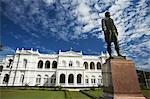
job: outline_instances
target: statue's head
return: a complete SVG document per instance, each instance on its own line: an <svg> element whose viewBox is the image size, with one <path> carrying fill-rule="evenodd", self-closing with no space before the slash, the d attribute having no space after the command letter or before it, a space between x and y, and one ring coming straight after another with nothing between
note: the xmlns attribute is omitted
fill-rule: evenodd
<svg viewBox="0 0 150 99"><path fill-rule="evenodd" d="M110 17L110 12L106 12L105 15L105 17Z"/></svg>

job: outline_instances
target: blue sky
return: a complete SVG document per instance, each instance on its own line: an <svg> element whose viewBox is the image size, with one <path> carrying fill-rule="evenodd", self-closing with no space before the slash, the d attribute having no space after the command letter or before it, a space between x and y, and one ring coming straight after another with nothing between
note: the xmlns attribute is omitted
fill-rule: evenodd
<svg viewBox="0 0 150 99"><path fill-rule="evenodd" d="M150 0L0 0L1 6L0 10L1 16L1 41L4 46L4 50L0 52L0 56L1 58L8 54L13 54L17 48L21 48L30 49L30 48L39 49L43 53L57 53L59 49L65 51L71 48L76 51L83 51L84 54L89 54L100 55L101 51L106 52L106 44L104 40L104 36L101 27L101 19L103 18L106 11L110 11L118 29L119 35L119 42L122 54L127 56L128 58L133 60L136 64L136 68L143 68L150 71L150 9Z"/></svg>

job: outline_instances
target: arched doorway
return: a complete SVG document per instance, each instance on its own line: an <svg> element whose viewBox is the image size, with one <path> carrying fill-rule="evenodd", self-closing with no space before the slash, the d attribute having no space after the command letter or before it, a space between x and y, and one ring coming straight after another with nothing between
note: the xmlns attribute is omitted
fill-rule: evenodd
<svg viewBox="0 0 150 99"><path fill-rule="evenodd" d="M91 62L90 65L90 69L95 69L95 65L94 62Z"/></svg>
<svg viewBox="0 0 150 99"><path fill-rule="evenodd" d="M68 78L68 83L74 83L74 75L72 74L70 74Z"/></svg>
<svg viewBox="0 0 150 99"><path fill-rule="evenodd" d="M84 65L85 69L88 69L88 63L86 62L84 62Z"/></svg>
<svg viewBox="0 0 150 99"><path fill-rule="evenodd" d="M99 61L97 64L97 69L101 69L101 65Z"/></svg>
<svg viewBox="0 0 150 99"><path fill-rule="evenodd" d="M52 66L52 68L57 68L57 62L55 61L53 61Z"/></svg>
<svg viewBox="0 0 150 99"><path fill-rule="evenodd" d="M82 76L83 75L79 74L77 76L77 83L80 84L81 84Z"/></svg>
<svg viewBox="0 0 150 99"><path fill-rule="evenodd" d="M61 74L60 77L60 83L65 83L65 74Z"/></svg>
<svg viewBox="0 0 150 99"><path fill-rule="evenodd" d="M38 63L38 68L43 68L43 61L41 59Z"/></svg>
<svg viewBox="0 0 150 99"><path fill-rule="evenodd" d="M50 61L46 61L45 64L45 68L50 68Z"/></svg>
<svg viewBox="0 0 150 99"><path fill-rule="evenodd" d="M9 80L9 75L7 74L5 74L3 81L4 84L7 84Z"/></svg>

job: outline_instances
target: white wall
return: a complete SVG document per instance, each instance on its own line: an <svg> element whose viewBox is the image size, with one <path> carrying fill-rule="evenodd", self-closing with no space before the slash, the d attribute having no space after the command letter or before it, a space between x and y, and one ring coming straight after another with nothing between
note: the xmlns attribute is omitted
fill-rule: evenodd
<svg viewBox="0 0 150 99"><path fill-rule="evenodd" d="M99 56L87 56L82 55L78 56L68 56L41 54L40 53L38 54L20 53L13 56L5 59L5 65L4 67L8 64L8 60L9 58L13 58L12 69L9 68L4 68L1 74L0 77L0 86L4 86L7 84L2 84L4 76L6 73L10 74L10 78L9 81L8 86L13 86L13 80L14 82L14 86L21 86L27 84L30 86L34 86L36 85L36 81L37 75L41 75L41 82L40 86L43 86L44 84L44 79L45 75L48 75L49 81L49 86L51 85L50 82L51 77L52 75L56 75L56 86L57 86L61 85L59 84L60 74L65 74L66 78L66 84L61 86L70 87L81 87L94 86L98 86L98 77L101 76L102 76L101 69L99 70L98 71L96 66L97 62L100 62L101 64L101 58L100 60ZM68 78L69 74L73 74L74 76L74 83L73 85L69 85L68 82ZM82 75L82 82L81 84L77 84L77 75L80 74ZM37 68L39 60L42 60L43 62L43 68ZM52 68L52 63L53 61L57 61L58 67L57 65L57 69ZM45 63L48 59L50 62L50 67L49 69L45 68ZM94 70L90 70L90 63L93 62L95 63L95 68ZM87 71L83 65L84 61L88 63L88 69ZM91 83L92 76L95 76L96 83L94 84ZM27 60L27 64L26 69L23 65L23 60L25 59ZM20 78L23 73L24 77L24 80L23 85L21 81L20 83ZM87 85L85 82L85 78L87 75L89 79L89 83ZM69 62L71 61L73 62L73 66L71 67L69 67ZM65 67L62 62L65 61L66 63ZM79 65L76 63L79 62ZM16 77L15 75L16 72ZM102 86L102 83L101 84Z"/></svg>

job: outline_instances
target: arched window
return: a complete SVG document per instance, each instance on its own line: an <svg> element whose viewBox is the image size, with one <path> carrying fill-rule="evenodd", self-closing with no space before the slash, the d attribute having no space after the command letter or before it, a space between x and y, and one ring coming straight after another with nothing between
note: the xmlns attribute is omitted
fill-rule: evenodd
<svg viewBox="0 0 150 99"><path fill-rule="evenodd" d="M23 67L26 68L27 66L27 59L24 59L23 62Z"/></svg>
<svg viewBox="0 0 150 99"><path fill-rule="evenodd" d="M95 69L95 65L94 62L91 62L90 65L90 69Z"/></svg>
<svg viewBox="0 0 150 99"><path fill-rule="evenodd" d="M69 67L72 67L73 66L73 62L71 61L69 61Z"/></svg>
<svg viewBox="0 0 150 99"><path fill-rule="evenodd" d="M51 77L51 84L55 84L56 80L56 75L54 73Z"/></svg>
<svg viewBox="0 0 150 99"><path fill-rule="evenodd" d="M62 66L66 66L66 61L64 59L62 62Z"/></svg>
<svg viewBox="0 0 150 99"><path fill-rule="evenodd" d="M60 77L60 83L65 83L65 74L61 74Z"/></svg>
<svg viewBox="0 0 150 99"><path fill-rule="evenodd" d="M77 67L80 67L80 63L81 62L77 61L76 62Z"/></svg>
<svg viewBox="0 0 150 99"><path fill-rule="evenodd" d="M38 68L43 68L43 61L41 59L38 63Z"/></svg>
<svg viewBox="0 0 150 99"><path fill-rule="evenodd" d="M5 74L3 81L4 85L6 83L8 83L9 79L9 75L7 74Z"/></svg>
<svg viewBox="0 0 150 99"><path fill-rule="evenodd" d="M8 68L9 68L13 61L12 59L7 60L9 61L9 64L5 67Z"/></svg>
<svg viewBox="0 0 150 99"><path fill-rule="evenodd" d="M98 79L98 84L100 85L102 82L102 78L99 74Z"/></svg>
<svg viewBox="0 0 150 99"><path fill-rule="evenodd" d="M95 78L95 76L93 74L91 78L91 83L94 84L96 83Z"/></svg>
<svg viewBox="0 0 150 99"><path fill-rule="evenodd" d="M47 86L48 84L48 75L45 75L44 78L44 86Z"/></svg>
<svg viewBox="0 0 150 99"><path fill-rule="evenodd" d="M21 74L20 79L20 83L23 83L24 81L24 76L25 75Z"/></svg>
<svg viewBox="0 0 150 99"><path fill-rule="evenodd" d="M41 75L37 75L36 82L36 84L40 85L41 81Z"/></svg>
<svg viewBox="0 0 150 99"><path fill-rule="evenodd" d="M45 64L45 68L50 68L50 61L46 61Z"/></svg>
<svg viewBox="0 0 150 99"><path fill-rule="evenodd" d="M101 69L101 65L99 61L97 64L97 69Z"/></svg>
<svg viewBox="0 0 150 99"><path fill-rule="evenodd" d="M85 83L88 84L89 82L88 76L86 75L85 79Z"/></svg>
<svg viewBox="0 0 150 99"><path fill-rule="evenodd" d="M88 69L88 63L86 62L84 62L84 65L85 69Z"/></svg>
<svg viewBox="0 0 150 99"><path fill-rule="evenodd" d="M68 83L74 83L74 75L72 74L70 74L68 78Z"/></svg>
<svg viewBox="0 0 150 99"><path fill-rule="evenodd" d="M2 64L0 67L0 72L2 72L3 68Z"/></svg>
<svg viewBox="0 0 150 99"><path fill-rule="evenodd" d="M52 68L57 68L57 62L55 61L53 61L52 66Z"/></svg>
<svg viewBox="0 0 150 99"><path fill-rule="evenodd" d="M79 74L77 76L77 83L81 83L82 76L83 75Z"/></svg>

